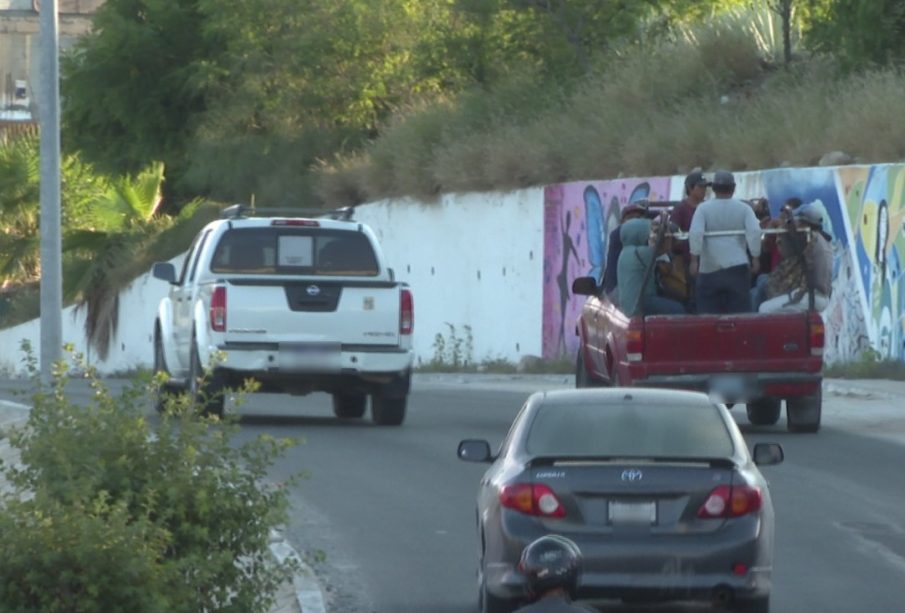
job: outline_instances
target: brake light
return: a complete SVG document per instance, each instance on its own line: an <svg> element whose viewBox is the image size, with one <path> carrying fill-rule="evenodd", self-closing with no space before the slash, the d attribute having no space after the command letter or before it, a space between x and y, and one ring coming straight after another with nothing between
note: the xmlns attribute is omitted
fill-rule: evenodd
<svg viewBox="0 0 905 613"><path fill-rule="evenodd" d="M412 335L414 323L413 298L411 291L407 289L402 289L400 295L400 318L399 331L401 335Z"/></svg>
<svg viewBox="0 0 905 613"><path fill-rule="evenodd" d="M271 222L271 226L292 226L315 227L319 227L319 222L315 220L305 219L276 219Z"/></svg>
<svg viewBox="0 0 905 613"><path fill-rule="evenodd" d="M530 515L551 518L561 518L566 516L564 508L550 487L543 484L527 484L522 483L504 486L500 493L500 501L503 506Z"/></svg>
<svg viewBox="0 0 905 613"><path fill-rule="evenodd" d="M629 328L626 332L626 357L628 362L637 362L642 361L643 357L644 344L643 335L643 329Z"/></svg>
<svg viewBox="0 0 905 613"><path fill-rule="evenodd" d="M809 339L810 351L812 356L822 356L824 351L825 337L825 328L822 320L818 314L812 313L809 318Z"/></svg>
<svg viewBox="0 0 905 613"><path fill-rule="evenodd" d="M697 516L702 519L727 518L738 517L759 511L762 507L763 499L759 488L745 485L739 486L720 485L713 489L704 503L697 512Z"/></svg>
<svg viewBox="0 0 905 613"><path fill-rule="evenodd" d="M212 331L223 332L226 330L226 309L227 305L226 298L226 286L215 286L211 297L209 319Z"/></svg>

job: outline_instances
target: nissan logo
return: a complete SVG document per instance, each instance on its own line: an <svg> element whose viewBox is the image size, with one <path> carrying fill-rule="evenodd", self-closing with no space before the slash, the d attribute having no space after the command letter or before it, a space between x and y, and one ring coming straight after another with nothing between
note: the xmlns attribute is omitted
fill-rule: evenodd
<svg viewBox="0 0 905 613"><path fill-rule="evenodd" d="M318 285L309 285L306 289L307 294L310 296L315 296L319 295L321 291Z"/></svg>
<svg viewBox="0 0 905 613"><path fill-rule="evenodd" d="M622 472L621 477L622 481L627 481L631 482L640 481L643 477L643 472L639 469L627 469Z"/></svg>

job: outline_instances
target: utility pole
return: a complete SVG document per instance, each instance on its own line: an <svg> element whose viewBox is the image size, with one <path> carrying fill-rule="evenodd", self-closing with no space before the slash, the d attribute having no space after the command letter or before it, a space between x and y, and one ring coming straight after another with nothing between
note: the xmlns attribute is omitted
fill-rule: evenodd
<svg viewBox="0 0 905 613"><path fill-rule="evenodd" d="M40 131L40 243L41 270L40 291L40 362L42 379L46 382L50 380L53 372L53 366L62 356L62 269L60 147L59 58L59 44L58 0L41 0L39 8L40 15L41 83L42 98L39 105Z"/></svg>

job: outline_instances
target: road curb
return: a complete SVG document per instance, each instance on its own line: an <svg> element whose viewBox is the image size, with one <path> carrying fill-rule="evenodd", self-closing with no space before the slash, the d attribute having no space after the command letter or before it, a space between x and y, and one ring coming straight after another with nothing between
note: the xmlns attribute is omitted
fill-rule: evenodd
<svg viewBox="0 0 905 613"><path fill-rule="evenodd" d="M325 599L320 584L316 579L313 569L305 563L303 559L282 535L276 531L271 531L270 551L281 564L287 560L294 560L303 571L292 578L293 589L299 610L303 613L326 613Z"/></svg>
<svg viewBox="0 0 905 613"><path fill-rule="evenodd" d="M891 394L881 391L834 382L825 382L824 390L831 395L850 398L869 399L874 399L879 398L888 399L893 398Z"/></svg>

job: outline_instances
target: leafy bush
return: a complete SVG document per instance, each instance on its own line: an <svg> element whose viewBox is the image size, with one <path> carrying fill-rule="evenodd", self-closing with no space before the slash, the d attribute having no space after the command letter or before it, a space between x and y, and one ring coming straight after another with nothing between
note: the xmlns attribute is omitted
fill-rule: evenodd
<svg viewBox="0 0 905 613"><path fill-rule="evenodd" d="M20 451L22 466L3 469L15 491L4 496L0 524L0 610L85 611L266 611L277 588L295 570L293 561L275 562L268 550L270 530L285 521L288 503L285 488L263 486L268 468L292 443L267 437L238 446L232 444L235 425L197 417L186 394L172 399L155 430L145 417L147 394L163 381L136 380L116 398L77 355L72 364L84 371L94 395L86 406L75 406L66 395L71 369L61 363L49 385L40 382L35 361L26 345L27 362L35 386L30 417L25 427L9 436L11 444Z"/></svg>

